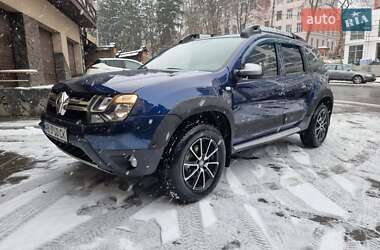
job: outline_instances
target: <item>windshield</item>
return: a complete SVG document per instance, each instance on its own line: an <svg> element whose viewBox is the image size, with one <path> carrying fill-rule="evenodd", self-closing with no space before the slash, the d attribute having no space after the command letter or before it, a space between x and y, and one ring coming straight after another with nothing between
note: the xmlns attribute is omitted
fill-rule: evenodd
<svg viewBox="0 0 380 250"><path fill-rule="evenodd" d="M144 66L149 69L168 70L188 70L211 71L216 71L226 64L228 59L244 40L243 38L235 37L223 38L200 40L178 45L170 49L151 61Z"/></svg>

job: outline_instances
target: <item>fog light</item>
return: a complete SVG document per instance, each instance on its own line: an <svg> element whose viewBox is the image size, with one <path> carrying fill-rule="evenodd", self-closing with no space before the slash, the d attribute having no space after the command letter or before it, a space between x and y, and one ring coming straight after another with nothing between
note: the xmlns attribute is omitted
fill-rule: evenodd
<svg viewBox="0 0 380 250"><path fill-rule="evenodd" d="M130 155L129 162L131 166L131 167L136 168L138 164L138 162L135 156L133 154L131 157Z"/></svg>

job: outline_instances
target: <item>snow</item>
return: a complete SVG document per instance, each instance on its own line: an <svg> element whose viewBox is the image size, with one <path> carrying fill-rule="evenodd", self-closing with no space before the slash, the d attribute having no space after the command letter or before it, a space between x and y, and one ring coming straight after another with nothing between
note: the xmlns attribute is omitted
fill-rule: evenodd
<svg viewBox="0 0 380 250"><path fill-rule="evenodd" d="M333 228L323 235L320 246L319 245L319 250L341 250L345 249L344 236L344 229L342 228Z"/></svg>
<svg viewBox="0 0 380 250"><path fill-rule="evenodd" d="M154 220L160 226L161 232L161 240L163 244L174 241L180 237L180 232L178 222L178 217L176 207L173 207L173 204L169 203L167 199L163 198L160 198L141 210L137 213L132 216L131 219L146 221Z"/></svg>
<svg viewBox="0 0 380 250"><path fill-rule="evenodd" d="M228 182L230 186L232 191L236 194L245 197L250 197L244 189L238 178L233 173L230 167L226 171L226 177Z"/></svg>
<svg viewBox="0 0 380 250"><path fill-rule="evenodd" d="M202 223L204 228L207 228L212 226L216 223L217 219L213 210L212 205L211 207L211 202L209 198L205 198L199 202L199 205L202 217Z"/></svg>
<svg viewBox="0 0 380 250"><path fill-rule="evenodd" d="M82 207L84 200L79 197L72 197L66 196L61 199L44 211L20 227L16 232L0 242L0 249L5 250L11 250L16 249L20 246L23 246L23 250L30 250L35 249L47 242L77 226L92 218L89 216L77 216L76 211ZM23 235L28 237L18 237L18 235ZM91 200L86 200L84 201L88 202Z"/></svg>
<svg viewBox="0 0 380 250"><path fill-rule="evenodd" d="M356 193L356 192L358 188L355 184L346 178L341 175L332 175L331 177L339 186L350 194L351 194L352 197L355 197Z"/></svg>
<svg viewBox="0 0 380 250"><path fill-rule="evenodd" d="M338 216L343 218L347 218L347 214L345 210L344 210L325 196L309 183L305 183L295 186L287 187L290 192L301 200L307 205L316 210L327 214L332 215Z"/></svg>
<svg viewBox="0 0 380 250"><path fill-rule="evenodd" d="M269 239L269 235L267 231L267 229L264 222L257 209L247 204L244 204L244 207L245 209L255 222L260 228L263 233L267 239L268 241Z"/></svg>
<svg viewBox="0 0 380 250"><path fill-rule="evenodd" d="M31 250L37 248L81 224L91 219L91 216L85 215L78 215L78 211L82 208L96 205L97 201L107 198L111 195L117 198L116 206L120 204L120 200L124 200L133 194L126 191L124 195L120 195L121 190L117 189L113 186L106 186L100 183L88 196L82 197L80 196L66 195L53 204L45 210L44 210L35 217L28 221L15 231L16 232L0 242L0 249L5 250L10 249L17 249L18 246L22 245L24 250ZM28 235L28 237L24 237L21 239L16 235ZM53 183L45 187L56 188ZM9 201L17 205L18 200L11 200ZM45 189L48 194L50 189ZM29 196L27 199L32 200ZM33 196L34 193L30 194Z"/></svg>
<svg viewBox="0 0 380 250"><path fill-rule="evenodd" d="M311 164L310 158L307 152L305 152L302 148L294 146L295 145L289 145L288 148L289 151L291 156L299 163L308 166L312 165Z"/></svg>
<svg viewBox="0 0 380 250"><path fill-rule="evenodd" d="M7 215L21 207L27 204L39 196L45 191L49 189L57 183L59 181L55 181L55 182L50 183L31 190L20 195L2 204L1 205L0 214L0 218L1 218Z"/></svg>

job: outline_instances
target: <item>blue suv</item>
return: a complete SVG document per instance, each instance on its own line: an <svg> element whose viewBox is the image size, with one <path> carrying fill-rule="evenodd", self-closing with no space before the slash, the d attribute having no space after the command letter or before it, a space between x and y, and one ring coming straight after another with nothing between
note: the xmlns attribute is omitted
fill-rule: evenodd
<svg viewBox="0 0 380 250"><path fill-rule="evenodd" d="M136 177L158 173L168 194L181 202L194 202L209 194L217 184L224 168L229 166L232 154L297 133L306 146L317 147L323 143L327 135L333 107L333 95L328 84L328 76L318 52L295 35L253 25L238 35L201 38L195 35L156 57L137 70L130 71L103 73L56 84L51 91L46 110L42 115L41 127L48 138L64 152L89 165L115 175Z"/></svg>

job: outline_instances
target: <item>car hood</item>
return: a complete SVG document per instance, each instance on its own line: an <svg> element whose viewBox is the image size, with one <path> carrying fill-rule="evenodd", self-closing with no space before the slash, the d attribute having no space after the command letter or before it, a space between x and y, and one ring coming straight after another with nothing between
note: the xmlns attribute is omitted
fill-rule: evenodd
<svg viewBox="0 0 380 250"><path fill-rule="evenodd" d="M191 80L195 78L207 78L211 76L211 72L197 71L182 71L176 72L170 71L148 70L132 70L130 71L108 72L106 73L91 75L73 79L56 85L53 90L60 91L64 90L73 93L93 94L106 95L122 93L133 93L142 88L160 84L165 84L165 88L171 85L187 82L192 82Z"/></svg>

